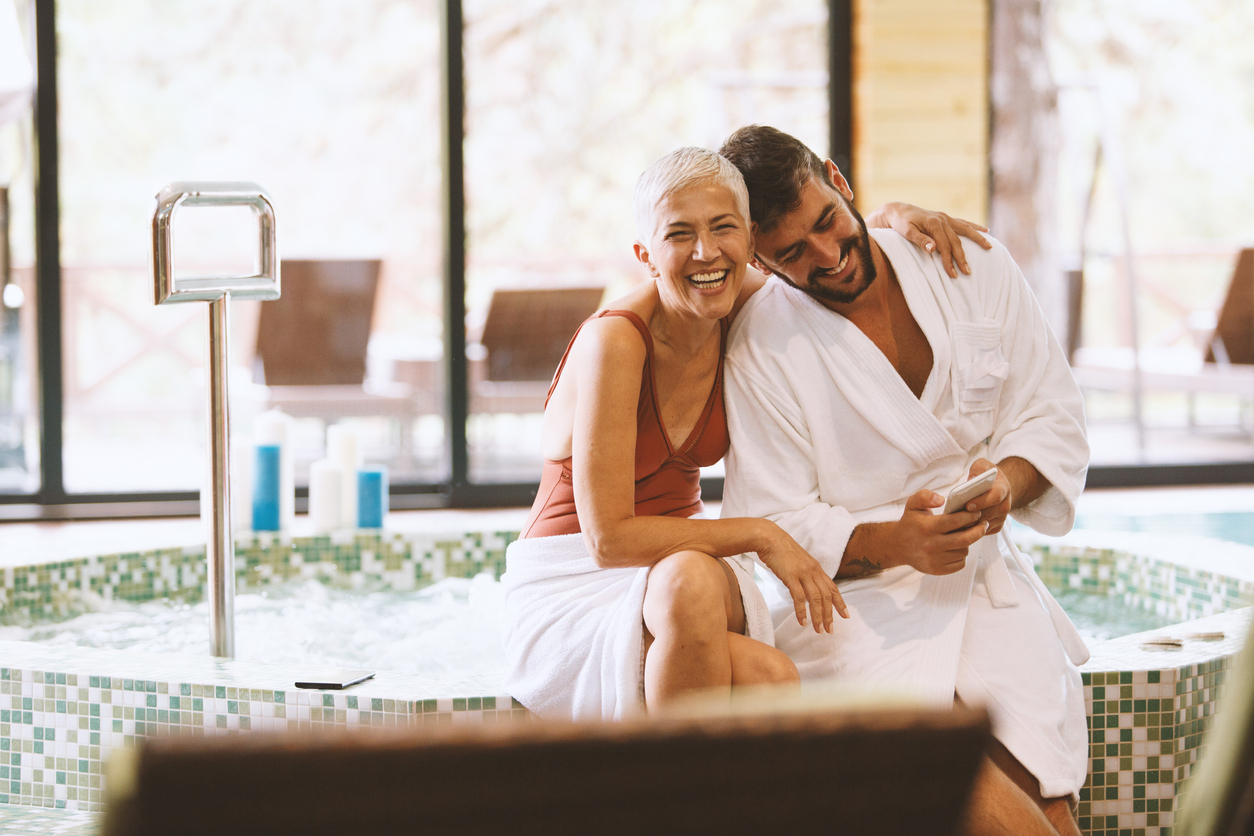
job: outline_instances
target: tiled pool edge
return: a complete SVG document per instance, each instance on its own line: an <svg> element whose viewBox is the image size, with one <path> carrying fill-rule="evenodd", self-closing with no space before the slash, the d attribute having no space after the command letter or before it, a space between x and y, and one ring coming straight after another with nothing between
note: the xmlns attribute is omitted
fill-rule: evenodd
<svg viewBox="0 0 1254 836"><path fill-rule="evenodd" d="M1 642L0 698L0 788L8 787L7 803L99 811L102 790L101 767L109 749L161 734L230 734L245 730L365 726L405 727L426 723L519 720L530 715L506 697L464 694L433 699L408 689L411 699L359 694L356 709L348 705L353 693L254 688L152 676L125 679L110 673L98 676L93 694L91 659L70 665L9 664L17 658ZM1150 670L1117 660L1113 671L1084 667L1085 688L1090 727L1090 775L1081 799L1084 831L1101 836L1129 831L1154 836L1170 836L1179 790L1202 749L1199 738L1211 719L1229 662L1230 650L1207 646L1201 659L1189 654L1163 657L1180 663ZM254 537L241 541L237 577L241 589L293 577L319 577L348 585L376 580L398 588L413 588L445 576L469 577L483 570L499 575L512 532L442 535L361 533L337 538ZM180 583L203 584L203 549L171 549L77 560L3 570L2 604L42 618L75 607L75 594L146 600L173 592L189 601L201 593ZM1192 618L1254 601L1254 583L1113 550L1036 545L1030 549L1046 582L1127 596L1151 608L1175 607ZM1159 700L1159 712L1149 711L1151 698ZM1148 769L1151 756L1159 759L1157 771ZM1147 753L1158 742L1158 755Z"/></svg>
<svg viewBox="0 0 1254 836"><path fill-rule="evenodd" d="M506 695L402 699L340 691L250 688L0 667L0 703L11 706L0 710L0 803L98 811L103 808L103 766L111 749L134 746L146 736L228 734L252 731L311 731L358 728L403 728L459 722L509 722L529 719L530 714Z"/></svg>
<svg viewBox="0 0 1254 836"><path fill-rule="evenodd" d="M412 533L373 531L344 531L331 536L294 537L275 534L248 534L237 539L236 569L237 589L256 588L294 578L319 578L354 585L373 581L401 590L417 588L448 576L469 578L481 572L492 572L498 579L505 569L505 551L518 532ZM119 553L0 569L0 607L10 624L16 619L46 620L64 618L83 608L87 598L136 602L168 597L190 603L203 599L206 569L204 545L189 547Z"/></svg>
<svg viewBox="0 0 1254 836"><path fill-rule="evenodd" d="M384 696L392 674L346 692L246 687L214 681L216 671L204 671L196 682L153 675L130 677L100 670L98 658L110 652L58 647L68 671L37 664L13 665L14 657L31 655L20 643L0 642L0 724L0 803L74 810L101 811L103 763L112 747L131 746L151 735L204 734L367 727L410 727L434 723L515 721L529 719L529 713L508 695L473 692L467 688L435 696L401 684ZM351 586L374 582L396 589L415 589L446 577L473 577L483 571L499 576L504 570L506 549L518 532L410 533L359 531L312 538L250 533L237 539L236 588L254 588L295 578L315 578ZM122 553L0 569L0 605L10 620L60 618L82 609L85 597L141 601L170 597L190 603L203 597L205 566L203 546ZM234 662L213 662L220 672L257 667ZM114 655L111 665L124 671L135 669Z"/></svg>
<svg viewBox="0 0 1254 836"><path fill-rule="evenodd" d="M1180 624L1108 642L1098 648L1101 657L1082 667L1090 741L1088 778L1080 796L1080 824L1084 833L1109 835L1129 832L1151 836L1170 836L1184 785L1205 749L1204 732L1210 727L1233 661L1249 629L1251 610L1247 608L1187 622L1188 631L1224 631L1225 640L1214 642L1187 642L1196 646L1182 659L1180 651L1150 651L1139 648L1141 639L1154 635L1181 635ZM1146 663L1146 657L1158 657L1157 668ZM1131 663L1111 665L1121 655ZM1178 667L1167 667L1173 658L1181 661Z"/></svg>
<svg viewBox="0 0 1254 836"><path fill-rule="evenodd" d="M1230 577L1197 565L1184 565L1105 547L1092 547L1077 543L1036 542L1026 546L1042 579L1051 587L1073 587L1120 597L1127 604L1190 622L1186 631L1175 625L1109 641L1094 648L1094 658L1082 668L1090 742L1088 778L1080 794L1080 828L1088 836L1171 836L1184 784L1205 748L1203 734L1210 726L1233 659L1248 632L1254 595L1254 580ZM1182 651L1146 651L1140 648L1143 637L1223 630L1228 637L1222 642L1188 642Z"/></svg>

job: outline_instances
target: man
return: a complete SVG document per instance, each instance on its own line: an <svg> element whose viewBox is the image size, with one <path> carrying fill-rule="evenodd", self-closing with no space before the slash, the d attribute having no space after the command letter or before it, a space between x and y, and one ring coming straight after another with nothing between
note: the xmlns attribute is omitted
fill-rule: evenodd
<svg viewBox="0 0 1254 836"><path fill-rule="evenodd" d="M828 678L910 689L941 705L957 699L989 706L998 742L990 769L977 785L974 831L1078 833L1070 806L1086 775L1087 735L1081 680L1077 668L1089 655L1080 637L1003 530L1008 513L1046 534L1069 531L1089 460L1081 398L1060 348L1017 267L1001 245L964 251L972 274L948 279L939 257L920 250L892 231L867 231L842 174L795 139L772 128L750 126L734 133L721 150L745 175L756 232L754 266L774 277L744 305L729 336L724 383L732 445L728 459L723 515L768 517L783 527L836 577L851 615L828 635L802 629L785 594L772 601L777 645L794 659L804 681ZM950 487L995 465L999 471L992 489L953 514L935 514Z"/></svg>

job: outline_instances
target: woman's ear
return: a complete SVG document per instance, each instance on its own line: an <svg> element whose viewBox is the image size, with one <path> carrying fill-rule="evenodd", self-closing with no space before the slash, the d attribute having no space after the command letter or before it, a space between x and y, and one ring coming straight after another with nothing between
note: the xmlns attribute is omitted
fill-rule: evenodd
<svg viewBox="0 0 1254 836"><path fill-rule="evenodd" d="M633 245L635 255L638 260L647 267L651 276L658 277L659 273L650 260L649 252L644 245L637 241Z"/></svg>

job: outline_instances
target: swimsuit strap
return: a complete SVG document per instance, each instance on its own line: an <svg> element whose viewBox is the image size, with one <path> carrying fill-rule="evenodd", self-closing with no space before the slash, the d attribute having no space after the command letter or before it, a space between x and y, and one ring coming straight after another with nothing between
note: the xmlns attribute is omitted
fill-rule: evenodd
<svg viewBox="0 0 1254 836"><path fill-rule="evenodd" d="M593 319L597 319L607 316L618 316L626 318L633 324L640 333L645 343L647 354L645 364L646 368L650 366L654 348L652 337L646 324L638 314L627 310L606 310L600 312L581 323L575 334L571 339L556 370L545 398L545 408L556 387L569 355L572 346L583 326ZM724 327L724 335L727 333Z"/></svg>

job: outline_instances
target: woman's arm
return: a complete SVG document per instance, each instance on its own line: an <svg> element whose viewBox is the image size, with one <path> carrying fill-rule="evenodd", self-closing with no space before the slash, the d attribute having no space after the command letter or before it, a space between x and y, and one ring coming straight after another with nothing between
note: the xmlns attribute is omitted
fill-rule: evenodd
<svg viewBox="0 0 1254 836"><path fill-rule="evenodd" d="M989 231L984 226L950 216L942 212L932 212L910 204L898 202L890 202L882 205L866 216L865 220L868 228L891 228L925 251L938 253L951 279L957 277L959 270L966 275L971 272L965 258L959 236L967 237L985 249L991 249L991 244L980 233Z"/></svg>
<svg viewBox="0 0 1254 836"><path fill-rule="evenodd" d="M725 557L756 550L772 538L775 525L763 520L714 521L664 517L636 517L634 510L634 480L637 410L646 349L637 330L626 320L616 317L588 322L577 339L568 366L573 362L577 389L572 438L574 494L581 527L590 555L603 567L649 566L678 551L697 550L715 557Z"/></svg>
<svg viewBox="0 0 1254 836"><path fill-rule="evenodd" d="M761 519L698 520L660 516L635 516L634 477L636 437L636 412L645 357L645 347L636 329L624 319L609 317L587 323L576 341L567 369L574 372L577 389L572 441L574 494L584 540L593 559L604 568L650 566L670 555L691 549L717 558L753 552L792 590L800 621L804 624L806 602L815 616L815 629L830 628L833 606L843 614L847 612L835 586L817 562L774 523Z"/></svg>

